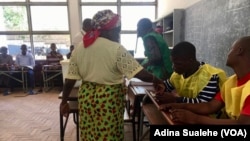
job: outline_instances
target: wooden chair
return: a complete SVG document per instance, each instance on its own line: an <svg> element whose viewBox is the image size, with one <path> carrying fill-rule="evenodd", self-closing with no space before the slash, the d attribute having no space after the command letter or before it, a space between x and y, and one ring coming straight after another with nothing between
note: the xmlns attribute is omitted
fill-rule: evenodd
<svg viewBox="0 0 250 141"><path fill-rule="evenodd" d="M70 109L69 113L71 113L68 115L73 114L73 120L76 125L76 137L77 141L79 141L79 117L78 100L78 88L73 88L68 98L69 107ZM69 116L67 117L66 118L64 122L64 118L63 115L59 111L60 129L60 140L63 141L64 141L65 130L67 125ZM62 99L62 92L60 93L58 98L61 99ZM58 110L60 111L60 109Z"/></svg>
<svg viewBox="0 0 250 141"><path fill-rule="evenodd" d="M65 130L68 122L69 116L71 114L73 114L73 118L74 122L76 125L76 135L77 141L79 141L79 114L78 105L78 101L71 101L67 102L69 103L70 110L69 114L70 113L66 118L64 122L64 118L62 114L61 113L62 112L58 112L61 114L59 115L60 117L60 135L61 141L64 141Z"/></svg>

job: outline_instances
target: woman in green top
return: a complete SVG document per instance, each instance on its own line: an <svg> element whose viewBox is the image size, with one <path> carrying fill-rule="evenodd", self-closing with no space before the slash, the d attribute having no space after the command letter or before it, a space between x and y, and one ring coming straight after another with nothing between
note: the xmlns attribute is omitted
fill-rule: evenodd
<svg viewBox="0 0 250 141"><path fill-rule="evenodd" d="M161 79L164 79L169 78L173 71L172 68L172 63L170 59L170 51L167 44L163 38L161 34L158 33L153 30L153 25L150 19L146 18L140 19L137 25L137 37L142 37L143 42L145 50L144 54L145 54L146 57L142 64L146 70L152 73L157 77Z"/></svg>

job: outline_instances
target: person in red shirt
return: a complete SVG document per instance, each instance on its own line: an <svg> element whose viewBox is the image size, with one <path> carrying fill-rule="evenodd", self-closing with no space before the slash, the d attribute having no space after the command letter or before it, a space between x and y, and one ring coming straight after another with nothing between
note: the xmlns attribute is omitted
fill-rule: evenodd
<svg viewBox="0 0 250 141"><path fill-rule="evenodd" d="M230 51L227 60L226 65L230 67L234 70L235 74L229 77L229 78L223 85L221 90L217 94L214 99L209 102L196 104L176 103L172 103L161 105L160 110L168 110L172 116L173 121L182 123L187 124L219 124L223 125L228 124L250 124L250 36L246 36L241 38L234 42ZM228 118L219 119L206 116L207 115L214 113L222 109L225 108L225 111Z"/></svg>

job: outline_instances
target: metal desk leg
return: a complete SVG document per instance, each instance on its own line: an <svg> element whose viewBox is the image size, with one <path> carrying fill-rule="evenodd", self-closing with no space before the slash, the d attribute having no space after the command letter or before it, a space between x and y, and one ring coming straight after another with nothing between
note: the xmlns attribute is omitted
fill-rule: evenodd
<svg viewBox="0 0 250 141"><path fill-rule="evenodd" d="M24 71L22 67L22 74L21 72L22 80L22 86L25 93L25 83L26 83L24 79Z"/></svg>
<svg viewBox="0 0 250 141"><path fill-rule="evenodd" d="M140 129L141 115L141 103L139 103L138 108L139 106L138 111L138 115L137 128L137 141L139 141L140 133Z"/></svg>
<svg viewBox="0 0 250 141"><path fill-rule="evenodd" d="M76 129L77 127L76 131L78 133L76 134L77 138L77 141L79 141L79 114L78 113L75 114L77 117L76 116L77 122Z"/></svg>
<svg viewBox="0 0 250 141"><path fill-rule="evenodd" d="M79 141L79 116L78 112L74 113L73 114L74 123L76 124L76 137L77 141Z"/></svg>
<svg viewBox="0 0 250 141"><path fill-rule="evenodd" d="M44 71L42 72L43 76L44 87L44 91L46 91L48 87L47 80L46 72Z"/></svg>
<svg viewBox="0 0 250 141"><path fill-rule="evenodd" d="M60 111L59 113L60 127L60 140L63 141L64 141L64 133L63 120L63 114L62 116ZM60 110L60 109L59 108L59 110Z"/></svg>
<svg viewBox="0 0 250 141"><path fill-rule="evenodd" d="M139 135L138 133L139 137L138 135L138 141L141 141L146 135L149 131L149 130L145 132L147 133L143 134L143 130L144 118L144 113L142 109L142 107L148 97L148 95L146 95L143 97L140 107L141 105L140 110L141 108L140 113L139 128L139 133L138 131Z"/></svg>
<svg viewBox="0 0 250 141"><path fill-rule="evenodd" d="M132 118L132 123L133 137L133 141L136 141L136 131L135 124L136 124L135 121L136 123L135 118L135 113L133 113ZM134 110L134 112L135 112L135 111Z"/></svg>
<svg viewBox="0 0 250 141"><path fill-rule="evenodd" d="M22 82L23 90L25 93L28 89L28 81L27 83L28 80L27 75L27 71L23 70L25 69L23 67L21 72Z"/></svg>

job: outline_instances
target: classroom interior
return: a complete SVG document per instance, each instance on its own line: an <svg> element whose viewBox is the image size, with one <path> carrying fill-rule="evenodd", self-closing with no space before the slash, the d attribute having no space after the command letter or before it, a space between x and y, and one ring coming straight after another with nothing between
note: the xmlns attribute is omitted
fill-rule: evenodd
<svg viewBox="0 0 250 141"><path fill-rule="evenodd" d="M194 44L197 50L197 60L205 62L221 68L226 71L227 75L233 74L233 71L225 65L228 52L231 48L231 44L237 39L246 35L250 35L250 7L250 0L212 0L150 0L144 3L139 0L132 5L130 0L124 0L124 6L138 6L136 7L150 6L154 7L154 13L148 13L155 25L159 25L163 27L163 35L170 48L181 41L188 41ZM15 89L10 95L4 96L2 94L4 87L0 86L0 141L42 141L63 141L60 131L59 106L61 99L58 97L61 92L62 84L55 81L51 82L49 78L48 83L42 83L37 77L36 84L36 89L43 87L44 91L36 95L28 95L25 91L24 85L20 84L15 84ZM40 55L35 54L37 49L36 46L43 46L48 49L50 43L60 40L60 42L56 43L64 54L68 53L70 44L73 44L74 37L78 34L81 28L81 22L87 15L88 11L84 12L84 7L98 6L102 8L112 6L119 12L123 12L121 7L123 0L107 0L107 2L99 1L95 2L88 0L85 4L83 0L56 0L52 2L48 0L0 0L0 11L5 7L18 6L26 6L28 13L33 10L30 6L36 6L41 8L39 12L42 13L45 7L58 6L65 6L67 18L67 27L62 30L40 29L38 22L35 26L29 27L25 30L16 29L12 30L3 29L0 23L0 46L12 44L17 50L11 50L14 57L20 50L21 43L28 43L29 49L36 57L36 64L42 66L45 62L44 55ZM121 42L130 47L126 48L136 54L135 57L140 63L144 58L142 45L136 46L136 29L124 29L122 31ZM64 137L64 141L70 141L77 140L77 134L76 125L74 121L73 112L69 117L65 130ZM125 141L139 140L138 135L138 123L136 123L136 129L133 129L131 120L127 120L124 125L125 131ZM54 36L52 41L45 38L49 43L41 43L39 36ZM147 16L147 12L143 12L143 16L121 20L131 20L134 24L141 18ZM25 22L30 21L34 17L30 14ZM143 140L144 141L150 140L148 133ZM49 27L50 20L42 23ZM55 22L60 27L62 21ZM63 76L65 70L61 70L60 74ZM143 129L147 132L147 128L144 124ZM27 39L25 42L19 38ZM122 41L122 36L126 39ZM130 37L125 35L131 34ZM131 38L132 42L128 42Z"/></svg>

